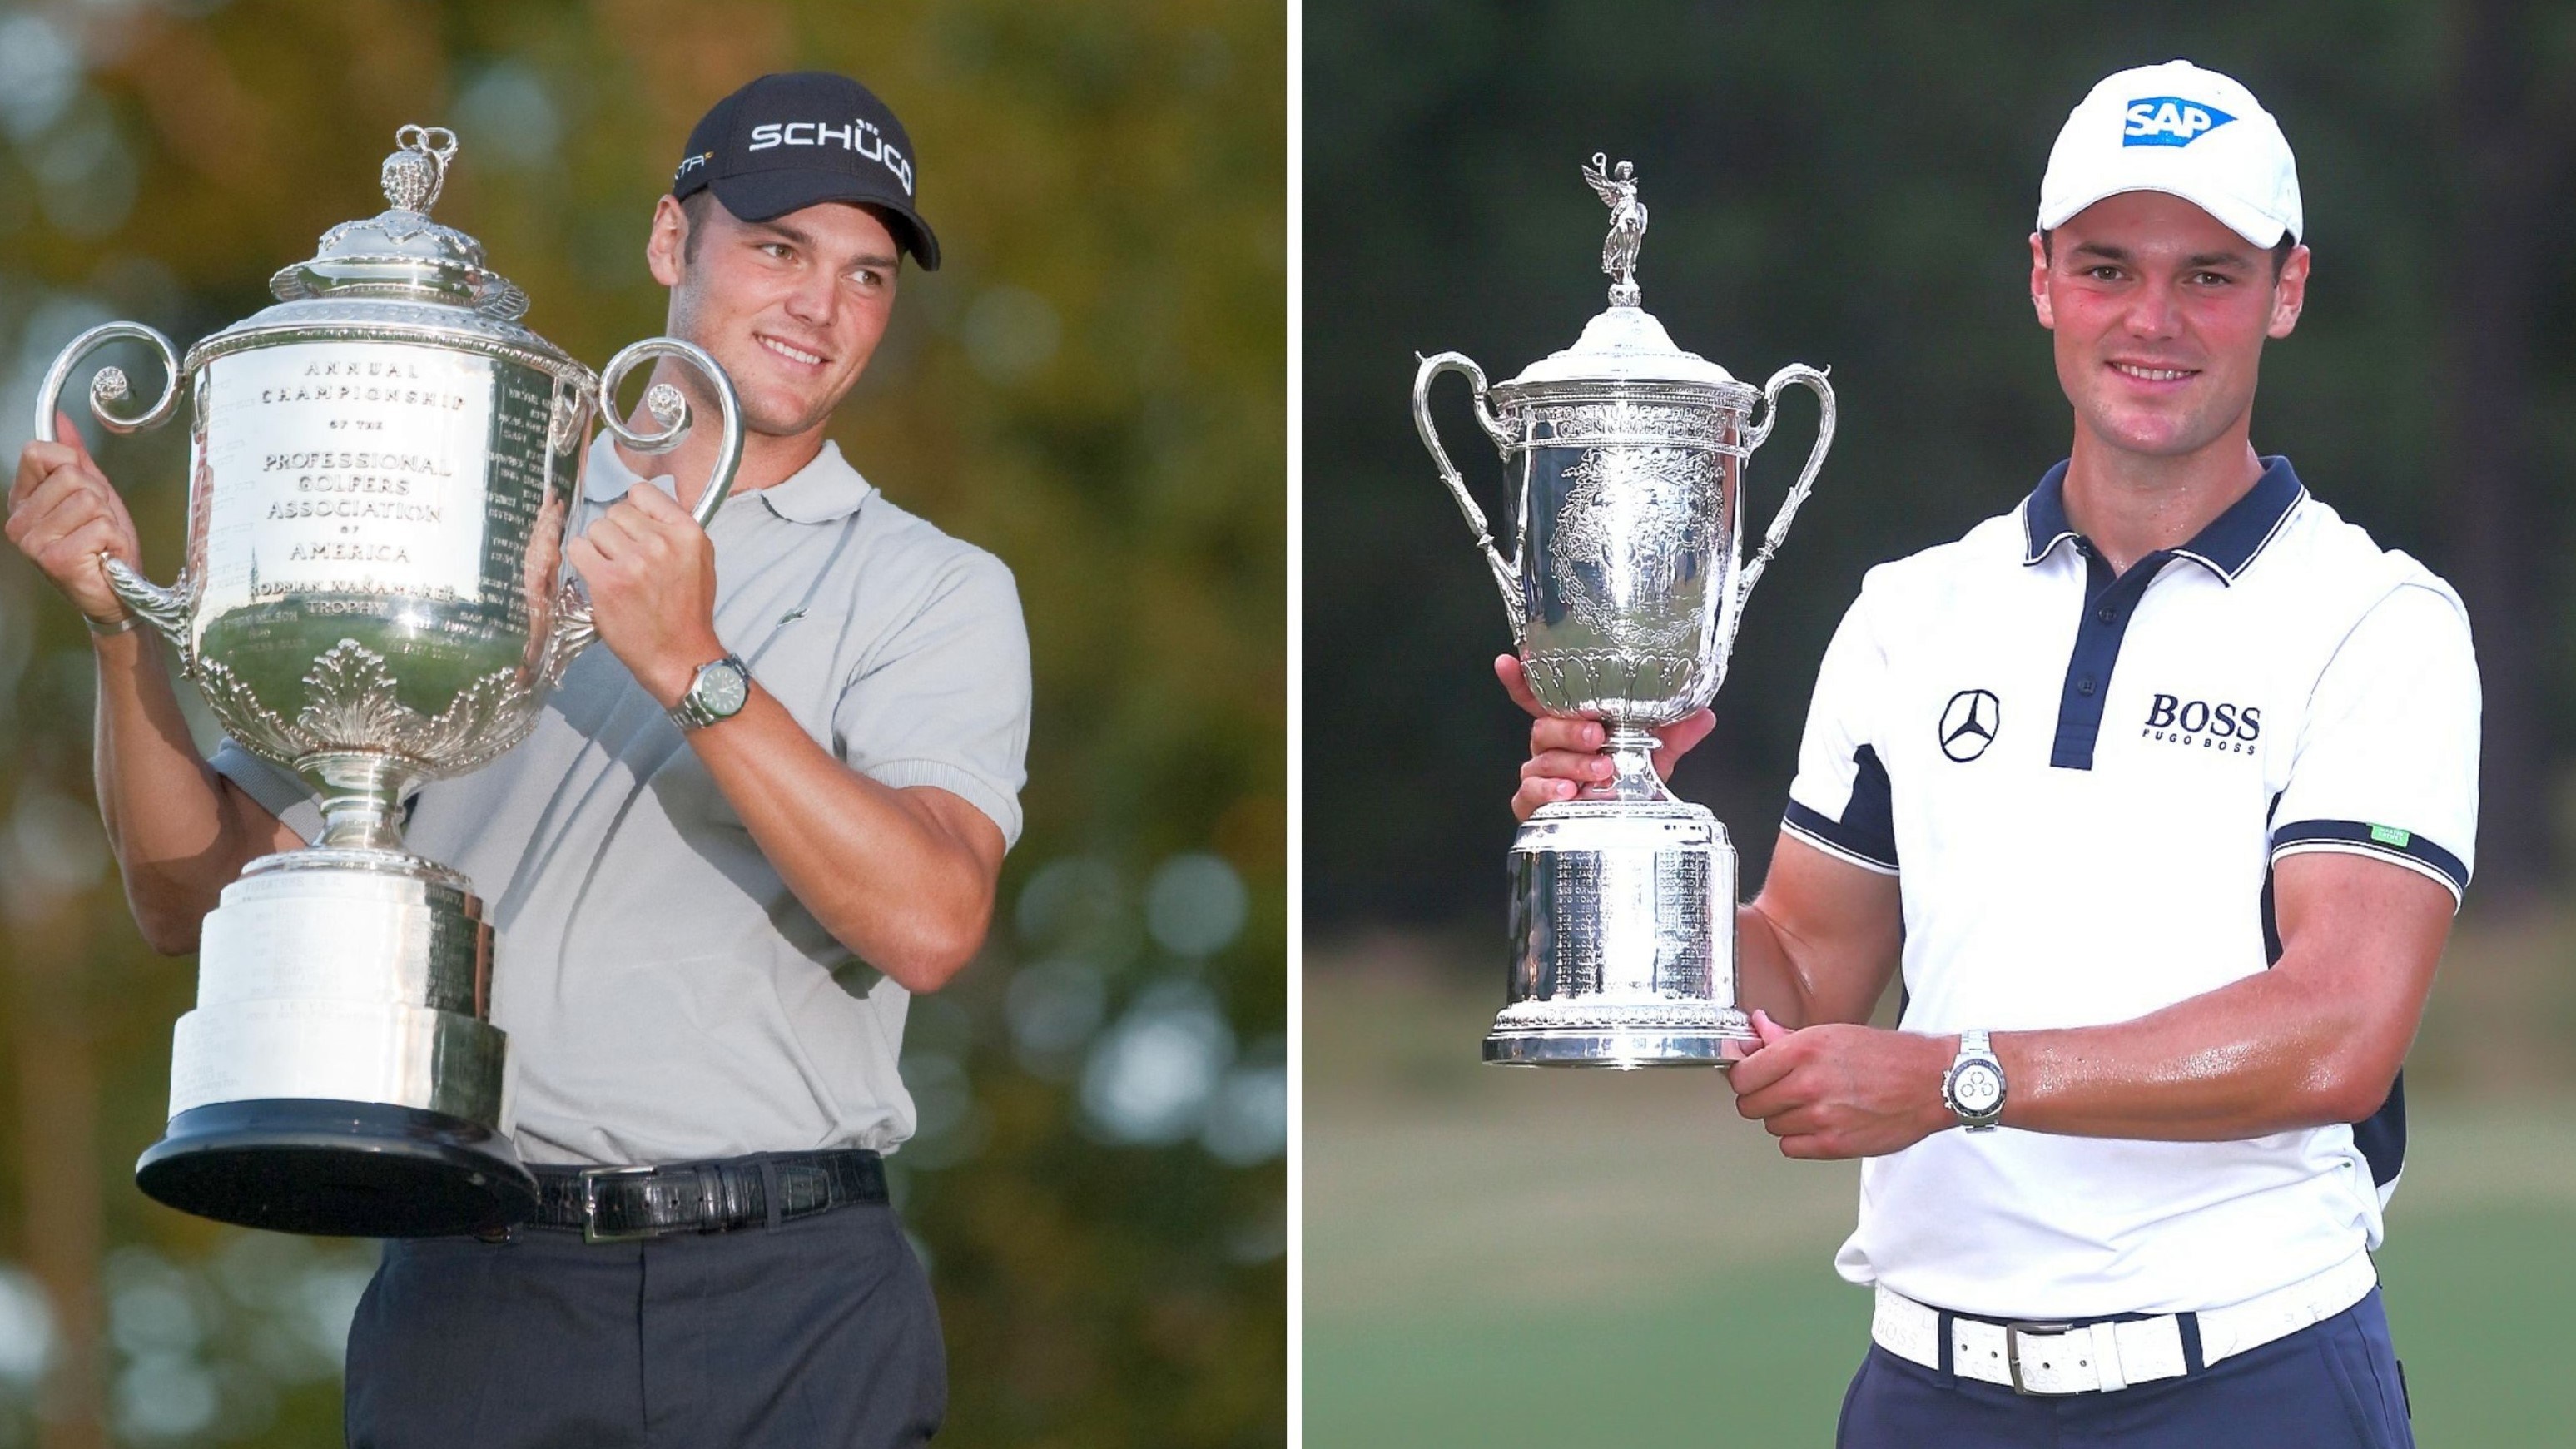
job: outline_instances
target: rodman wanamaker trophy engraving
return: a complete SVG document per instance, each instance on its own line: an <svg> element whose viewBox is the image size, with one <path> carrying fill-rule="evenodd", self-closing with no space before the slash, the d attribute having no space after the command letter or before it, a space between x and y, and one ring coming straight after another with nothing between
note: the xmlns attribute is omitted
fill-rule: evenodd
<svg viewBox="0 0 2576 1449"><path fill-rule="evenodd" d="M1722 685L1744 604L1811 489L1834 432L1835 400L1822 372L1800 364L1781 368L1759 392L1715 364L1679 348L1641 302L1633 270L1647 221L1631 164L1596 155L1583 176L1612 211L1601 267L1613 278L1608 308L1590 321L1576 344L1489 388L1479 365L1454 351L1422 360L1412 394L1415 424L1484 553L1512 621L1529 685L1549 713L1602 719L1615 779L1577 799L1543 806L1521 827L1512 849L1508 1001L1483 1044L1489 1063L1623 1067L1727 1064L1726 1043L1753 1039L1748 1019L1734 1002L1735 850L1710 811L1672 798L1653 768L1654 729L1706 707ZM1476 421L1500 451L1517 505L1512 558L1496 550L1484 516L1439 442L1427 400L1434 379L1453 370L1468 378ZM1776 424L1781 393L1794 383L1812 388L1821 402L1819 436L1751 560L1742 561L1744 464Z"/></svg>
<svg viewBox="0 0 2576 1449"><path fill-rule="evenodd" d="M275 1230L375 1236L433 1235L494 1227L532 1210L535 1184L510 1145L511 1099L504 1035L488 1021L494 933L467 878L403 848L402 801L421 783L482 765L524 738L573 656L596 637L586 597L560 564L594 417L634 450L667 452L690 426L684 393L665 382L648 386L644 406L660 431L632 432L614 412L617 384L643 362L672 357L701 374L723 417L717 460L695 515L703 525L729 491L742 440L732 384L703 350L666 337L627 346L597 375L519 323L528 299L486 265L479 242L428 217L456 148L452 132L404 126L381 175L389 210L328 231L314 256L274 275L276 304L197 343L182 363L158 331L125 321L95 327L67 345L40 387L35 432L51 442L57 400L81 359L114 338L148 343L169 378L157 402L134 413L124 372L102 367L89 385L92 414L115 433L154 427L191 402L190 484L185 565L170 589L104 559L117 596L165 637L230 738L295 772L320 794L324 827L316 845L252 861L202 925L197 1004L176 1023L167 1134L137 1164L143 1191L190 1213Z"/></svg>

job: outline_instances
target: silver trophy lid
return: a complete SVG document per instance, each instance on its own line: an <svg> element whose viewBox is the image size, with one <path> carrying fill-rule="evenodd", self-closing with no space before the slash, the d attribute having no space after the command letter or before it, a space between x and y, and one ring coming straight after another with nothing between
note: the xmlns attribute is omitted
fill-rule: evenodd
<svg viewBox="0 0 2576 1449"><path fill-rule="evenodd" d="M1610 231L1604 245L1600 268L1613 279L1608 308L1593 318L1573 346L1534 363L1494 390L1505 396L1564 385L1627 382L1735 389L1745 386L1722 367L1676 345L1657 318L1640 308L1641 291L1635 280L1635 264L1648 221L1631 161L1608 166L1606 153L1597 153L1583 170L1585 180L1610 209Z"/></svg>
<svg viewBox="0 0 2576 1449"><path fill-rule="evenodd" d="M397 131L397 148L384 162L380 178L390 208L373 218L342 223L323 235L315 257L282 269L271 278L271 292L282 302L334 296L366 296L465 307L499 320L514 320L526 312L527 299L517 286L487 268L481 243L469 235L429 220L428 212L443 186L444 172L458 150L456 136L446 128L406 125Z"/></svg>

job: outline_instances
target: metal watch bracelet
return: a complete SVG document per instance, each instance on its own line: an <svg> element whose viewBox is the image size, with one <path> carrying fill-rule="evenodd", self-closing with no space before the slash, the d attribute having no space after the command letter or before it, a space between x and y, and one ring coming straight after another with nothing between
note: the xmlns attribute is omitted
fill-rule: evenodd
<svg viewBox="0 0 2576 1449"><path fill-rule="evenodd" d="M2000 1120L2009 1089L1999 1058L1993 1052L1987 1032L1981 1028L1961 1031L1959 1047L1941 1085L1943 1102L1968 1132L1991 1131Z"/></svg>
<svg viewBox="0 0 2576 1449"><path fill-rule="evenodd" d="M731 652L696 669L690 687L666 713L683 733L691 733L735 716L747 702L751 678L747 665ZM713 684L718 674L730 674L733 682L728 686Z"/></svg>

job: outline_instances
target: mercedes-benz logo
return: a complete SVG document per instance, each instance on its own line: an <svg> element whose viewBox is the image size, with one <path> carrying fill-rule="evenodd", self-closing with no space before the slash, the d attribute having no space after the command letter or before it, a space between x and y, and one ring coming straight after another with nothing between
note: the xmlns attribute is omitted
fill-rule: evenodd
<svg viewBox="0 0 2576 1449"><path fill-rule="evenodd" d="M1993 693L1983 689L1967 689L1953 695L1944 710L1939 724L1939 737L1942 750L1952 761L1965 763L1979 758L1994 741L2000 725L2000 699Z"/></svg>

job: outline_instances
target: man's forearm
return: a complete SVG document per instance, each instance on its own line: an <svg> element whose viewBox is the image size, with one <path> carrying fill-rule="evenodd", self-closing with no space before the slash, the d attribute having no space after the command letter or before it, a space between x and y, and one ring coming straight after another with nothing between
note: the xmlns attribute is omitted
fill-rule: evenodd
<svg viewBox="0 0 2576 1449"><path fill-rule="evenodd" d="M1763 1010L1775 1021L1794 1028L1818 1021L1811 1004L1812 988L1797 968L1789 942L1781 927L1754 903L1747 902L1736 907L1736 1005L1744 1011Z"/></svg>
<svg viewBox="0 0 2576 1449"><path fill-rule="evenodd" d="M2022 1031L1987 1026L2007 1080L2004 1125L2055 1134L2177 1141L2235 1140L2365 1118L2383 1102L2416 1028L2450 924L2453 900L2444 888L2407 869L2350 855L2311 852L2283 858L2275 868L2275 902L2284 953L2270 968L2139 1017L2106 1025ZM1813 1012L1806 1030L1780 1033L1734 1069L1739 1111L1764 1121L1791 1157L1851 1157L1894 1152L1957 1123L1940 1096L1958 1038L1856 1026L1886 978L1863 969L1876 949L1894 950L1894 917L1849 939L1839 939L1833 913L1800 908L1819 877L1784 838L1770 878L1744 924L1746 1000L1768 1007L1763 996ZM1777 942L1781 966L1764 960L1763 940ZM1800 923L1807 940L1781 928Z"/></svg>
<svg viewBox="0 0 2576 1449"><path fill-rule="evenodd" d="M714 779L789 889L834 937L909 990L935 991L976 952L988 928L1003 842L996 826L946 792L893 789L854 772L815 742L776 699L756 685L740 713L689 737Z"/></svg>
<svg viewBox="0 0 2576 1449"><path fill-rule="evenodd" d="M2010 1085L2006 1124L2057 1133L2167 1140L2228 1140L2364 1119L2383 1102L2416 1029L2451 922L2451 898L2441 887L2399 868L2349 856L2312 854L2282 860L2275 884L2285 951L2272 968L2125 1023L2093 1027L1999 1034L1993 1039Z"/></svg>
<svg viewBox="0 0 2576 1449"><path fill-rule="evenodd" d="M256 833L265 812L231 797L231 790L198 755L153 635L138 629L94 640L98 686L94 746L94 784L108 838L120 864L130 907L147 941L166 953L192 951L201 919L248 860L276 843Z"/></svg>
<svg viewBox="0 0 2576 1449"><path fill-rule="evenodd" d="M2394 1015L2277 968L2142 1017L2100 1026L1995 1033L1990 1041L2009 1083L2003 1125L2059 1135L2173 1141L2226 1141L2364 1119L2383 1101L2413 1025L2413 1014ZM1843 1157L1890 1153L1958 1124L1941 1092L1959 1037L1830 1024L1785 1035L1736 1071L1740 1111L1766 1119L1774 1133L1809 1145L1783 1148L1794 1156Z"/></svg>
<svg viewBox="0 0 2576 1449"><path fill-rule="evenodd" d="M2414 1012L2398 1020L2344 994L2328 993L2277 968L2134 1020L2105 1026L1996 1034L1994 1044L2011 1088L2004 1123L2029 1130L2073 1135L2180 1141L2232 1140L2364 1119L2384 1101L2414 1026Z"/></svg>
<svg viewBox="0 0 2576 1449"><path fill-rule="evenodd" d="M1775 848L1771 871L1756 899L1736 908L1737 1002L1745 1010L1761 1009L1783 1026L1867 1021L1897 968L1901 944L1901 907L1896 878L1865 871L1828 858L1784 831Z"/></svg>

